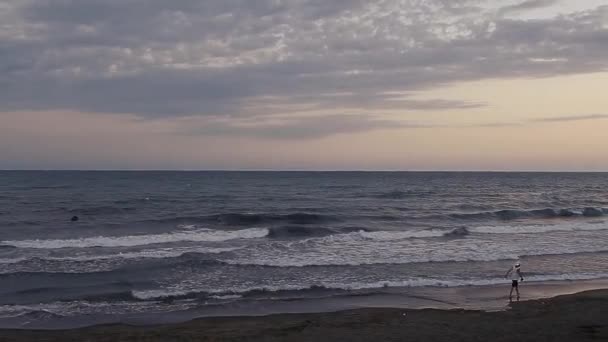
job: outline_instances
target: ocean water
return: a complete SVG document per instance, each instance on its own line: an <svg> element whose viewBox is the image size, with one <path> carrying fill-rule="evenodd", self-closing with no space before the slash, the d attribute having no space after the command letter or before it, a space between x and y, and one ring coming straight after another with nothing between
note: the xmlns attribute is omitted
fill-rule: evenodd
<svg viewBox="0 0 608 342"><path fill-rule="evenodd" d="M101 315L116 320L140 313L165 315L204 308L259 303L287 302L370 294L389 288L456 287L504 283L503 274L517 260L521 260L527 281L608 279L608 173L429 173L381 172L0 172L0 320L42 320L52 318L80 319Z"/></svg>

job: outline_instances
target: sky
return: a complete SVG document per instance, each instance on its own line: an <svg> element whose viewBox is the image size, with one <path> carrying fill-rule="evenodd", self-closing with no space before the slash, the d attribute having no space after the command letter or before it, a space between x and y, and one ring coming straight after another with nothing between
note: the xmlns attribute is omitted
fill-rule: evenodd
<svg viewBox="0 0 608 342"><path fill-rule="evenodd" d="M608 171L608 0L164 0L0 0L0 169L343 170L435 170Z"/></svg>

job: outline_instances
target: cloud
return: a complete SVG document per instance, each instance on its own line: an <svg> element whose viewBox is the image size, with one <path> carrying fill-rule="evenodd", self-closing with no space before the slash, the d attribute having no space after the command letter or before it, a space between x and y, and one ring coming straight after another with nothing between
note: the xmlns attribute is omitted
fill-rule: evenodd
<svg viewBox="0 0 608 342"><path fill-rule="evenodd" d="M524 125L522 123L504 122L495 122L493 123L487 123L474 125L471 127L491 128L503 128L520 127Z"/></svg>
<svg viewBox="0 0 608 342"><path fill-rule="evenodd" d="M513 5L507 6L500 8L498 12L502 15L515 14L520 12L538 9L548 7L557 4L561 0L529 0Z"/></svg>
<svg viewBox="0 0 608 342"><path fill-rule="evenodd" d="M227 120L206 120L202 122L188 124L182 133L194 135L212 136L214 135L286 140L303 140L324 138L338 134L347 134L360 133L378 130L384 130L410 128L426 128L434 126L393 120L379 119L369 115L353 114L339 115L341 114L307 117L289 118L260 123L255 120L243 120L239 121Z"/></svg>
<svg viewBox="0 0 608 342"><path fill-rule="evenodd" d="M555 117L551 117L532 120L532 122L561 122L578 121L595 120L604 119L608 119L608 114L592 114L588 115L571 116Z"/></svg>
<svg viewBox="0 0 608 342"><path fill-rule="evenodd" d="M240 0L177 1L151 0L27 0L16 2L0 1L0 90L0 111L37 110L67 110L110 113L129 113L148 118L181 117L196 115L236 117L259 116L296 111L407 110L435 110L475 108L484 104L440 99L421 101L414 98L413 93L456 82L494 78L541 77L605 70L608 66L608 33L603 26L608 6L543 20L525 20L497 18L494 10L484 9L479 0L378 1L346 0L329 1L319 0L258 1ZM548 1L528 1L515 7L539 6Z"/></svg>
<svg viewBox="0 0 608 342"><path fill-rule="evenodd" d="M590 114L588 115L575 115L571 116L551 117L541 118L528 120L523 122L494 122L474 125L473 127L487 127L491 128L514 127L521 127L527 124L555 123L563 122L580 121L599 120L608 119L608 114Z"/></svg>

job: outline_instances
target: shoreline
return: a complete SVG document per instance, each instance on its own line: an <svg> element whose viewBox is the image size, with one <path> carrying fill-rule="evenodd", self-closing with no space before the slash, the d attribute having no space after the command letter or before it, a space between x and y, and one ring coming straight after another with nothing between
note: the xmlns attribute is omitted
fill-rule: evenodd
<svg viewBox="0 0 608 342"><path fill-rule="evenodd" d="M447 341L460 340L525 341L549 340L554 341L591 341L608 340L608 288L585 291L591 285L574 282L570 284L536 284L536 290L529 286L528 290L547 291L548 287L564 292L584 289L573 294L564 294L549 298L544 297L512 303L507 310L484 311L476 309L453 308L403 308L386 306L382 307L357 307L333 312L283 313L259 316L204 317L181 323L139 325L117 324L98 325L68 330L41 330L7 329L0 330L0 341L14 342L33 341L196 341L235 341L244 339L254 341L334 341L338 340L357 341L401 339L411 341Z"/></svg>
<svg viewBox="0 0 608 342"><path fill-rule="evenodd" d="M213 304L201 304L189 308L171 311L157 310L115 314L80 314L72 316L63 316L43 310L17 316L0 318L0 332L4 329L31 330L66 330L118 324L137 326L179 324L199 319L239 317L260 317L287 314L321 314L360 309L393 309L416 310L426 309L449 310L474 310L490 312L507 310L510 303L508 297L511 284L506 280L504 284L500 284L448 287L387 287L370 290L357 290L321 293L313 296L291 297L283 297L279 294L272 299L256 298ZM543 299L593 290L608 289L608 278L588 280L533 281L524 281L520 286L521 301Z"/></svg>
<svg viewBox="0 0 608 342"><path fill-rule="evenodd" d="M239 341L367 341L371 340L446 341L482 340L501 341L598 341L608 339L608 290L595 290L571 295L559 296L551 299L526 301L513 304L509 311L488 312L472 310L460 310L372 308L358 309L329 313L289 314L254 317L232 317L202 318L185 323L155 326L106 325L72 330L50 331L0 330L0 341L7 342L42 341Z"/></svg>

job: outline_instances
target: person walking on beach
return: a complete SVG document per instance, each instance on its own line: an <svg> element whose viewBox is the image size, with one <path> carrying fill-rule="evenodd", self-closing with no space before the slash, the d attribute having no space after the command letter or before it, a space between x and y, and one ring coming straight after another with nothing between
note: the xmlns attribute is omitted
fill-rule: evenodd
<svg viewBox="0 0 608 342"><path fill-rule="evenodd" d="M517 297L517 301L518 300L520 299L520 295L518 287L518 282L524 280L523 275L521 271L521 265L518 261L514 266L509 269L505 275L505 278L507 278L511 275L512 285L509 296L509 299L511 302L512 298L513 290L515 289Z"/></svg>

